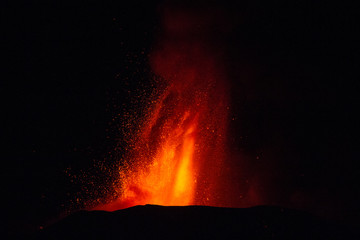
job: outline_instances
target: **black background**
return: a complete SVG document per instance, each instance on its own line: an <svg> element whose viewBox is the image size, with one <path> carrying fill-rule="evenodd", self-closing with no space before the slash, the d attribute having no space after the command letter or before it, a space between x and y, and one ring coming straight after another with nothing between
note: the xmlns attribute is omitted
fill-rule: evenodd
<svg viewBox="0 0 360 240"><path fill-rule="evenodd" d="M2 198L7 232L30 231L65 212L88 183L72 182L69 171L75 176L87 171L87 175L98 173L92 168L98 160L109 166L116 160L110 154L122 136L120 129L122 112L132 108L132 100L141 88L149 89L152 76L147 57L161 28L157 1L135 2L110 1L106 3L87 1L54 3L35 1L23 3L2 3L2 56L3 60L1 78L1 135L3 143L1 153ZM242 150L247 157L247 166L263 179L264 204L288 204L290 196L299 198L310 209L327 216L333 216L344 221L358 214L359 189L358 184L358 121L355 116L359 105L357 67L356 59L358 55L356 34L355 8L320 0L316 3L288 1L252 1L226 5L209 2L196 4L190 2L181 4L201 9L221 7L228 13L227 20L231 19L232 30L218 41L226 48L224 64L230 77L232 115L235 119L230 126L232 137L231 148ZM107 176L97 176L93 181L99 186ZM89 197L101 197L103 187Z"/></svg>

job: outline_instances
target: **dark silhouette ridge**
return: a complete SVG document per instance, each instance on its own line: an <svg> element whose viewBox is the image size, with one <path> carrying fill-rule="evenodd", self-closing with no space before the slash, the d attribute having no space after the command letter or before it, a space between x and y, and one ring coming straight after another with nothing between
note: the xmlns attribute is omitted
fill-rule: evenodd
<svg viewBox="0 0 360 240"><path fill-rule="evenodd" d="M209 207L204 206L166 207L154 205L137 206L113 212L97 211L80 211L71 215L55 224L46 228L35 235L33 239L355 239L355 233L354 229L321 219L301 211L271 206L260 206L248 208L231 208Z"/></svg>

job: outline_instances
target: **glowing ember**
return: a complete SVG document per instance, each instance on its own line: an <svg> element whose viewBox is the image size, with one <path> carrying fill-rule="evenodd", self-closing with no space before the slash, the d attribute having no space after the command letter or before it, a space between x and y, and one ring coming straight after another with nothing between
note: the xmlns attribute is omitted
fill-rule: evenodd
<svg viewBox="0 0 360 240"><path fill-rule="evenodd" d="M167 87L160 97L152 100L153 104L149 109L149 113L140 129L139 136L133 136L134 140L131 152L120 169L120 178L121 186L118 190L120 197L111 203L96 209L115 210L141 204L178 205L189 205L193 204L210 205L217 205L219 183L218 179L223 163L228 108L225 81L216 53L204 39L194 37L193 34L198 31L192 22L194 16L176 13L165 15L165 31L163 40L152 54L150 60L154 73L160 76L166 81ZM206 31L201 35L206 37Z"/></svg>

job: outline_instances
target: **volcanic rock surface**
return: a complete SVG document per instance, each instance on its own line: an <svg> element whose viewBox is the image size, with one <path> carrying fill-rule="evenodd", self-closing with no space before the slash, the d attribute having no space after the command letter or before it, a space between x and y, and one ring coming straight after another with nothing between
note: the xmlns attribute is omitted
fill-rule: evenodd
<svg viewBox="0 0 360 240"><path fill-rule="evenodd" d="M226 208L199 206L167 207L153 205L146 205L144 206L137 206L113 212L97 211L80 211L71 215L55 224L48 227L35 235L35 239L356 239L354 229L321 219L300 211L271 206L262 206L247 208Z"/></svg>

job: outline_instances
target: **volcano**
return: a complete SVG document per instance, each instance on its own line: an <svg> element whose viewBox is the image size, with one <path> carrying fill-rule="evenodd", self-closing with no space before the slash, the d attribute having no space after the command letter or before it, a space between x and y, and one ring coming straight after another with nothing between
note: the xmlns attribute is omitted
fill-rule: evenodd
<svg viewBox="0 0 360 240"><path fill-rule="evenodd" d="M348 227L323 220L301 211L269 206L260 206L248 208L228 208L197 206L173 206L167 207L155 205L137 206L112 212L100 211L80 211L45 229L37 235L34 239L52 239L56 240L65 239L305 239L355 239L355 230Z"/></svg>
<svg viewBox="0 0 360 240"><path fill-rule="evenodd" d="M358 107L360 102L357 59L356 8L330 2L266 1L181 1L117 1L89 3L45 3L33 2L5 4L4 54L5 70L1 77L2 117L2 181L5 236L16 236L41 230L40 238L135 238L145 236L174 238L199 236L229 238L233 235L242 238L304 238L351 237L345 227L321 219L334 219L342 223L356 222L359 227L360 197L358 159L359 134ZM300 209L323 218L318 218L293 210L285 209ZM46 226L64 216L70 216L50 227ZM275 207L250 207L265 205L284 207L284 212Z"/></svg>

